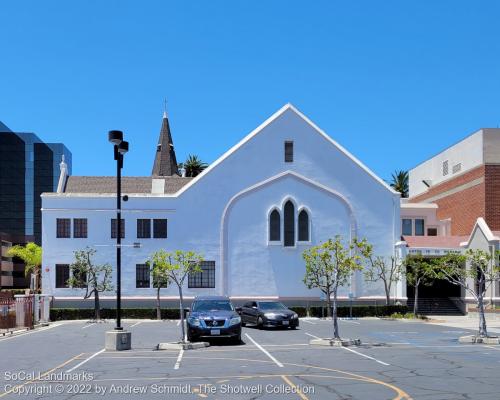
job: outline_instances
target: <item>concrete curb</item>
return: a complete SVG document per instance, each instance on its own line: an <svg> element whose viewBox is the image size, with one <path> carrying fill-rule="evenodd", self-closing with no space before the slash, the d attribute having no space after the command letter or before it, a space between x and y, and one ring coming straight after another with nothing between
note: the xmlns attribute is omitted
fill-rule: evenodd
<svg viewBox="0 0 500 400"><path fill-rule="evenodd" d="M157 346L157 350L192 350L208 347L211 345L207 342L189 342L185 343L179 342L170 342L168 343L159 343Z"/></svg>
<svg viewBox="0 0 500 400"><path fill-rule="evenodd" d="M318 339L314 339L310 340L309 344L311 345L320 346L328 346L341 347L356 346L361 344L361 340L359 339L345 339L325 338L322 338Z"/></svg>
<svg viewBox="0 0 500 400"><path fill-rule="evenodd" d="M462 336L458 338L459 343L466 344L473 344L477 343L480 344L499 345L500 343L500 338L491 336L487 337L482 337L475 335L465 335L467 336Z"/></svg>

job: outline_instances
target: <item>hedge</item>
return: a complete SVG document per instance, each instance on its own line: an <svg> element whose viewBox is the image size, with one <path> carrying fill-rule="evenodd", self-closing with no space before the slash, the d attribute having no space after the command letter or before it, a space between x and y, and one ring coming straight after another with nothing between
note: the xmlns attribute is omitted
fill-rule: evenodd
<svg viewBox="0 0 500 400"><path fill-rule="evenodd" d="M407 306L399 305L392 305L388 306L352 306L352 317L389 316L394 313L405 314L408 310ZM89 319L94 319L94 309L84 308L52 308L50 312L50 318L52 321L63 320ZM122 311L122 318L139 319L156 319L156 309L152 308L124 308ZM179 309L161 309L161 313L162 319L179 319ZM326 308L322 307L309 307L309 316L314 317L319 317L326 316ZM116 319L116 310L105 308L101 310L101 318L106 319ZM347 306L342 306L337 309L338 317L349 317L351 309ZM307 313L306 307L289 307L301 317L305 317Z"/></svg>

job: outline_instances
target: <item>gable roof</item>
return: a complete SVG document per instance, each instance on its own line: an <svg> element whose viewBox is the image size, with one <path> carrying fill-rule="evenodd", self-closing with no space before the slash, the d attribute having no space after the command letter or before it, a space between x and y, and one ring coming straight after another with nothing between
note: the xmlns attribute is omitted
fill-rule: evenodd
<svg viewBox="0 0 500 400"><path fill-rule="evenodd" d="M177 195L179 195L188 189L198 181L208 174L226 159L257 135L265 128L283 115L286 111L291 110L314 129L319 134L327 140L342 153L345 155L377 182L394 195L399 195L400 193L396 191L366 166L343 147L335 141L295 107L290 103L288 103L275 113L240 141L207 167L203 172L196 177L188 184L181 189Z"/></svg>
<svg viewBox="0 0 500 400"><path fill-rule="evenodd" d="M93 194L116 194L116 177L108 176L68 176L65 187L64 193L78 193L82 194L86 193ZM122 177L122 193L127 194L127 193L148 194L152 194L152 185L153 179L159 179L164 180L164 194L173 194L190 182L194 178L186 178L175 176L158 178L148 177Z"/></svg>
<svg viewBox="0 0 500 400"><path fill-rule="evenodd" d="M492 242L499 241L500 237L497 232L492 232L483 217L479 217L476 222L469 236L465 238L464 242L461 244L465 247L468 247L475 234L477 230L480 230L483 234L488 242Z"/></svg>

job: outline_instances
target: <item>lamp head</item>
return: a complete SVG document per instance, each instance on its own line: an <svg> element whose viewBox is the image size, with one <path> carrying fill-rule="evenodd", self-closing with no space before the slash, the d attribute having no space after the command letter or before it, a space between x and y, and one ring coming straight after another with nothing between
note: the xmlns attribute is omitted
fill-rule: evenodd
<svg viewBox="0 0 500 400"><path fill-rule="evenodd" d="M123 132L118 130L112 130L108 132L108 140L115 145L119 145L123 140Z"/></svg>
<svg viewBox="0 0 500 400"><path fill-rule="evenodd" d="M122 142L118 144L118 152L123 155L124 154L128 152L129 148L129 143L126 141L122 141Z"/></svg>

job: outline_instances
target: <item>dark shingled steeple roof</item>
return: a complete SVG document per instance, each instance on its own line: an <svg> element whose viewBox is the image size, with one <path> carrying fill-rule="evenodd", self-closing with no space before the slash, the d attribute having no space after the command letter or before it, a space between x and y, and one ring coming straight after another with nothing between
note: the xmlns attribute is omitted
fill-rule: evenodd
<svg viewBox="0 0 500 400"><path fill-rule="evenodd" d="M154 162L152 173L153 176L170 176L179 175L175 153L167 115L165 111L163 115L163 119Z"/></svg>

